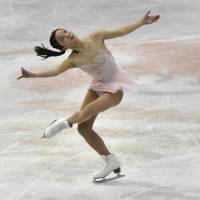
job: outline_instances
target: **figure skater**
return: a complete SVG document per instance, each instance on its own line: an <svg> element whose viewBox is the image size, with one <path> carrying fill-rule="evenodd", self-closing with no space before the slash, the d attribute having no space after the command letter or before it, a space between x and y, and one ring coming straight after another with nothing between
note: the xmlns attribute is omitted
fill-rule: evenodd
<svg viewBox="0 0 200 200"><path fill-rule="evenodd" d="M92 80L82 104L80 110L67 118L66 117L53 121L45 131L43 138L50 138L54 136L63 129L68 128L72 128L74 124L78 123L78 131L89 145L100 155L105 162L104 168L94 175L94 180L102 179L106 180L105 177L112 172L119 174L121 170L119 161L114 154L109 151L102 139L92 128L95 120L98 114L106 110L119 104L123 98L124 90L123 90L126 86L135 83L131 79L129 74L119 70L111 53L106 47L104 43L104 40L123 36L135 30L144 25L156 22L161 17L158 15L154 16L150 16L150 11L148 11L141 19L129 25L112 30L104 30L104 29L93 32L83 39L78 38L74 32L61 28L54 30L50 37L50 43L52 47L57 49L60 51L54 51L47 49L42 43L42 46L36 46L34 49L38 56L40 56L45 59L51 56L58 56L64 54L67 49L72 49L72 51L68 58L59 65L44 71L37 73L33 73L21 67L22 75L16 79L27 78L35 78L56 76L72 68L79 68L89 74L92 78Z"/></svg>

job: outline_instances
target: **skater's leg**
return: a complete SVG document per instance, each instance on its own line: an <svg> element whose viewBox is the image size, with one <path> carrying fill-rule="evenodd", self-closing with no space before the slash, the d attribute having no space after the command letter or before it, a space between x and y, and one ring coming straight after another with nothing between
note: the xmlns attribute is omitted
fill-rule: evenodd
<svg viewBox="0 0 200 200"><path fill-rule="evenodd" d="M83 137L88 144L96 151L101 155L107 155L110 153L105 145L103 140L102 139L92 128L95 120L98 114L98 113L89 118L88 120L78 124L78 131ZM89 89L85 97L80 110L82 110L85 106L99 97L95 91Z"/></svg>
<svg viewBox="0 0 200 200"><path fill-rule="evenodd" d="M89 119L91 116L104 111L114 106L115 106L121 102L123 96L123 92L119 90L115 93L113 93L107 92L101 96L89 103L81 110L77 112L68 118L67 121L71 124L80 123L85 121Z"/></svg>
<svg viewBox="0 0 200 200"><path fill-rule="evenodd" d="M78 124L78 132L82 135L85 140L95 151L101 155L106 155L110 154L110 153L105 144L102 138L93 130L91 124L92 126L94 122L96 117L97 117L97 113L96 115L93 115L90 119L85 122Z"/></svg>
<svg viewBox="0 0 200 200"><path fill-rule="evenodd" d="M107 181L115 179L124 176L119 174L120 170L120 165L118 161L114 155L109 152L104 142L100 136L92 129L94 122L98 114L98 111L97 113L92 115L89 119L82 122L78 123L78 131L84 138L87 143L102 156L103 159L105 159L106 163L105 167L100 171L96 173L93 180L95 181L93 182L97 182L99 177L104 177L113 171L115 172L113 173L118 173L118 175L109 179L103 179L103 181ZM91 92L93 91L88 91L88 92L81 107L81 111L82 110L96 100L99 97L95 96L98 94Z"/></svg>

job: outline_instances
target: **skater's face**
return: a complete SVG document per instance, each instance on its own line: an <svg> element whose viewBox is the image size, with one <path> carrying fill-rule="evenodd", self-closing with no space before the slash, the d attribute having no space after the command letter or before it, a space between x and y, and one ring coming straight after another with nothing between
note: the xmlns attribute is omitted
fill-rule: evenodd
<svg viewBox="0 0 200 200"><path fill-rule="evenodd" d="M56 41L62 46L66 49L73 48L73 47L75 44L77 40L77 36L72 32L68 30L64 29L60 29L56 31L55 36Z"/></svg>

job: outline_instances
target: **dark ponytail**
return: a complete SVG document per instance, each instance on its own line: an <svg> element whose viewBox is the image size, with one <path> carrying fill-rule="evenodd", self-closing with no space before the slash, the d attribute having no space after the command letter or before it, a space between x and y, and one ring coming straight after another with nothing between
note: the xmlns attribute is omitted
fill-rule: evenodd
<svg viewBox="0 0 200 200"><path fill-rule="evenodd" d="M55 48L60 50L59 52L57 51L53 51L49 49L47 49L42 43L42 46L38 46L34 47L35 53L36 51L37 56L39 56L45 59L49 58L47 57L55 56L59 56L64 54L65 52L65 50L62 50L63 48L57 41L55 37L55 34L57 30L60 30L58 29L54 30L51 34L50 38L50 42L51 46Z"/></svg>
<svg viewBox="0 0 200 200"><path fill-rule="evenodd" d="M60 52L49 50L51 49L47 49L42 43L42 46L38 46L34 47L35 53L36 51L37 56L39 56L45 59L49 58L47 57L55 56L59 56L64 54L66 52L64 51L60 51Z"/></svg>

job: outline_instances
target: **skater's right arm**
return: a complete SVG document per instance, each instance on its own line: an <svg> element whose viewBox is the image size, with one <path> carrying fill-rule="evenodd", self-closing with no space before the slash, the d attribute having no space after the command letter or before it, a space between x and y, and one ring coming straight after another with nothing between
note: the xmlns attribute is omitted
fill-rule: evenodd
<svg viewBox="0 0 200 200"><path fill-rule="evenodd" d="M56 76L68 70L69 69L74 68L76 66L72 61L72 60L68 58L68 59L63 61L60 65L56 66L57 67L49 68L49 69L34 73L27 70L21 67L22 75L17 78L17 79L26 78L34 78L49 77Z"/></svg>

